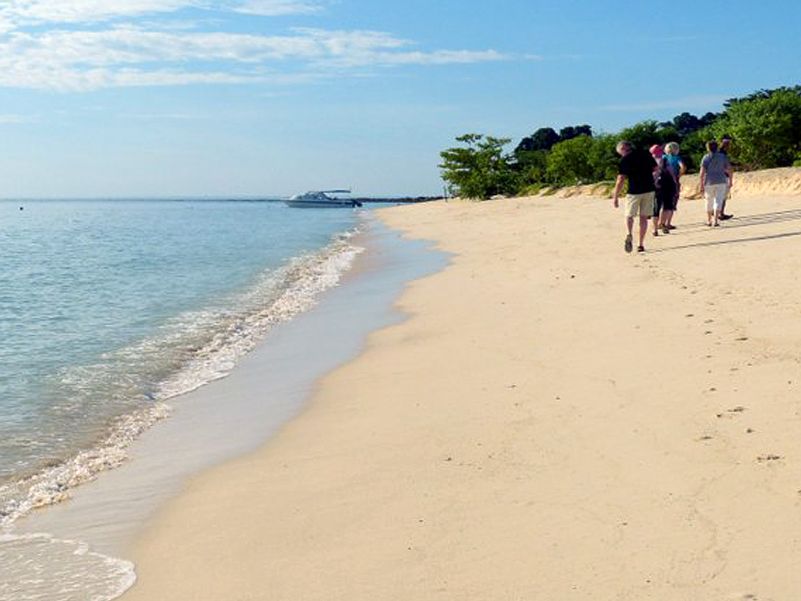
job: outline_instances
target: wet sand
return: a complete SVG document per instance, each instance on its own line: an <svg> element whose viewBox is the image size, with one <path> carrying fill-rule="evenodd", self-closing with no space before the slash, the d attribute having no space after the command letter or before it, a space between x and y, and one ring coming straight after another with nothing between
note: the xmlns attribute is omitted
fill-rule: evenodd
<svg viewBox="0 0 801 601"><path fill-rule="evenodd" d="M261 450L200 475L154 519L134 550L139 580L124 601L214 600L535 599L584 600L789 599L801 590L797 567L801 561L801 293L801 196L755 196L734 197L727 208L737 216L720 228L706 228L701 201L682 200L673 234L647 238L645 255L623 253L623 217L607 200L583 196L510 199L483 203L441 202L384 210L383 220L413 237L434 240L454 257L446 270L410 284L398 304L409 319L371 334L366 351L320 381L307 408Z"/></svg>

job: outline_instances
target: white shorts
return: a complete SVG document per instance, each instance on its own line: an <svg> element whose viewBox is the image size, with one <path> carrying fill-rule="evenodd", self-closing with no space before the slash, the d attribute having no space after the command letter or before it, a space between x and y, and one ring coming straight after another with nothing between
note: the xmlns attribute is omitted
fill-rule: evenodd
<svg viewBox="0 0 801 601"><path fill-rule="evenodd" d="M704 194L706 201L706 209L708 213L714 213L720 210L726 197L728 189L728 183L723 183L721 184L709 184L704 187Z"/></svg>

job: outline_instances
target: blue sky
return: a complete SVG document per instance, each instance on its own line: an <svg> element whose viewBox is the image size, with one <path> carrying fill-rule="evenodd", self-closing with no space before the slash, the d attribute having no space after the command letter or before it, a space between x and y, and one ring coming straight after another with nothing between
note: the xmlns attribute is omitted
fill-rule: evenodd
<svg viewBox="0 0 801 601"><path fill-rule="evenodd" d="M645 118L667 119L686 109L697 114L720 110L724 99L760 89L801 83L801 1L776 0L757 3L744 0L658 3L629 0L460 0L0 0L0 197L254 196L292 193L308 189L348 186L360 195L435 194L441 191L437 154L462 133L475 132L519 139L540 127L589 123L598 131L612 131Z"/></svg>

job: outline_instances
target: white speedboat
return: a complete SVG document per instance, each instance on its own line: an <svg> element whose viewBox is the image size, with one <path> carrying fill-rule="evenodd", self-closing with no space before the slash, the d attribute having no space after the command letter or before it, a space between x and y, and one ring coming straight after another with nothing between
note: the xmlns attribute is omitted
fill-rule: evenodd
<svg viewBox="0 0 801 601"><path fill-rule="evenodd" d="M290 207L299 208L352 208L362 206L362 203L354 199L329 196L329 194L349 194L351 190L326 190L322 191L311 191L293 196L284 202Z"/></svg>

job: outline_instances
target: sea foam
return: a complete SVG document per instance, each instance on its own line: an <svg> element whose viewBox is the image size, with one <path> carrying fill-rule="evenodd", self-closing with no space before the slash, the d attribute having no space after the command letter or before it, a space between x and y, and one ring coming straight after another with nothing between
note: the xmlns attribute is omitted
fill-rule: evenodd
<svg viewBox="0 0 801 601"><path fill-rule="evenodd" d="M105 601L116 598L133 585L136 580L133 563L90 551L86 544L78 541L56 539L46 534L30 534L22 535L0 534L0 547L2 554L0 565L0 601Z"/></svg>

